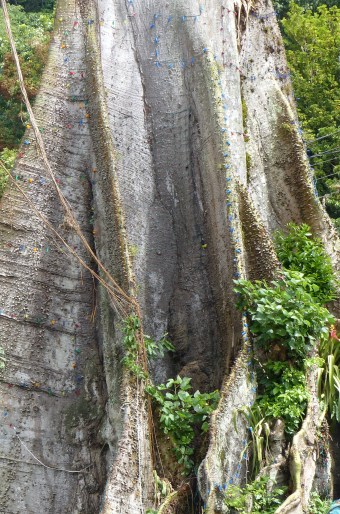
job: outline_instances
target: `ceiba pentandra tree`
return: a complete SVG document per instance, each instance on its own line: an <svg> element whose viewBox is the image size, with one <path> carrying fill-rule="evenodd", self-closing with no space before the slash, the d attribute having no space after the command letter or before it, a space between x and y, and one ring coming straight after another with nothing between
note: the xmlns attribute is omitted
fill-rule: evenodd
<svg viewBox="0 0 340 514"><path fill-rule="evenodd" d="M279 266L270 234L290 221L307 223L321 239L338 269L338 237L314 192L298 123L283 45L271 1L265 1L175 0L58 0L54 33L41 88L10 182L0 204L0 342L7 360L1 375L1 401L0 510L5 513L143 513L154 505L155 440L157 436L143 382L132 377L123 366L121 320L132 311L142 319L144 330L158 338L167 331L177 351L153 363L151 372L157 382L179 373L192 378L193 387L202 390L221 389L220 405L212 417L209 437L198 473L198 488L207 513L223 512L223 487L237 472L240 481L246 470L240 459L247 430L240 420L237 432L233 425L233 411L254 400L254 384L247 377L249 334L244 317L236 310L233 280L239 277L273 279ZM316 394L312 396L305 423L294 439L289 457L294 490L277 513L303 513L318 465L306 446L313 447L319 422ZM189 512L185 493L169 501L162 512ZM164 477L172 478L165 462ZM309 390L316 392L312 377Z"/></svg>

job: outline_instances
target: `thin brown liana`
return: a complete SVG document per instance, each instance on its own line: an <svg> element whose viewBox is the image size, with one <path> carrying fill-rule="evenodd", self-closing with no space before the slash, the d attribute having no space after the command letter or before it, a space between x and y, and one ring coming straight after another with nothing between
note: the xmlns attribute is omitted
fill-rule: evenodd
<svg viewBox="0 0 340 514"><path fill-rule="evenodd" d="M17 71L20 88L30 119L31 126L33 130L41 155L45 167L51 178L67 217L69 223L76 233L87 251L102 272L106 279L105 286L108 292L114 292L116 297L126 301L137 311L139 310L135 299L128 295L119 285L114 279L93 251L86 238L83 234L79 225L57 182L47 156L43 139L39 130L27 93L16 48L12 33L10 21L8 13L6 0L0 0L3 11L6 29ZM75 252L70 252L78 258L79 262L89 270L98 279L98 275L85 264Z"/></svg>
<svg viewBox="0 0 340 514"><path fill-rule="evenodd" d="M114 279L93 251L82 231L74 215L57 182L47 156L43 139L40 132L28 97L14 40L12 33L10 20L8 12L6 0L0 0L0 4L3 10L5 25L17 71L20 88L30 119L30 123L34 133L41 155L44 165L51 178L70 225L76 233L88 253L95 262L103 274L103 278L89 267L73 248L71 248L54 227L50 223L46 217L37 209L31 200L13 178L9 173L9 175L13 183L29 203L36 214L63 244L67 249L78 261L105 288L109 295L113 308L119 316L125 317L133 311L140 321L140 328L137 335L139 343L139 358L145 371L148 371L147 359L142 324L141 314L139 305L135 298L134 298L124 291ZM149 435L151 444L151 448L153 448L153 421L151 405L151 401L148 396L148 416L150 427ZM1 162L1 166L8 171Z"/></svg>

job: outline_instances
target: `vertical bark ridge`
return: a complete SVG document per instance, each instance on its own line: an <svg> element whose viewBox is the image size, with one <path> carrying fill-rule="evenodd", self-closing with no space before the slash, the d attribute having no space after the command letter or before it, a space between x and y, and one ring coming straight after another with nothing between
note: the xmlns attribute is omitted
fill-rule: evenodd
<svg viewBox="0 0 340 514"><path fill-rule="evenodd" d="M123 356L120 322L108 304L107 294L102 290L99 295L100 303L100 322L104 348L106 381L109 394L109 399L107 407L108 416L106 433L112 452L112 457L109 462L108 481L106 485L102 506L102 513L123 511L133 513L142 512L145 504L151 502L152 486L152 471L151 422L142 383L131 378L129 372L121 367L121 360ZM99 41L99 32L98 7L93 1L82 5L84 27L87 19L94 20L88 27L86 33L86 62L88 73L87 86L91 117L90 122L96 168L96 178L94 186L96 241L96 248L102 261L118 282L131 296L134 292L135 282L131 266L125 227L124 210L121 203L117 173L117 155L109 128L106 98L103 82L103 74Z"/></svg>
<svg viewBox="0 0 340 514"><path fill-rule="evenodd" d="M1 472L0 509L6 512L51 512L60 513L93 512L98 509L105 469L102 465L100 456L102 441L99 430L105 411L105 389L101 376L101 361L94 324L91 320L95 303L95 288L91 275L79 266L51 235L14 187L10 186L1 200L1 279L2 283L1 306L1 344L8 360L1 378L1 400L4 423L1 434ZM83 41L79 32L68 26L67 20L80 18L76 2L63 0L58 7L56 29L41 90L35 106L35 113L46 144L48 156L61 188L89 242L93 242L90 222L91 190L87 174L91 157L91 142L83 104L72 101L72 96L81 96L83 87ZM13 173L33 202L72 247L76 248L87 264L92 265L65 217L52 183L43 166L32 132L28 131ZM77 471L90 466L85 472L73 474L41 466L28 452L24 445L41 461L51 467ZM16 432L25 445L15 436Z"/></svg>
<svg viewBox="0 0 340 514"><path fill-rule="evenodd" d="M137 297L147 332L157 337L168 331L177 349L174 356L153 363L154 380L161 381L178 372L192 377L194 387L205 390L222 387L220 405L212 419L210 445L199 474L199 487L209 512L223 512L223 492L230 480L239 483L245 471L245 462L238 463L246 438L246 428L239 419L237 434L233 428L234 409L254 401L254 378L248 365L249 336L246 318L236 312L232 281L238 277L272 278L278 265L269 233L290 220L307 222L324 240L336 266L338 262L338 238L313 193L303 146L297 127L289 80L285 79L285 59L272 5L257 0L253 7L216 0L194 1L132 0L60 0L57 8L56 29L42 88L34 108L52 165L61 187L91 245L93 237L99 257L123 289ZM6 512L102 513L143 513L152 502L152 464L147 409L141 386L130 379L120 364L123 356L121 326L104 289L95 290L91 277L63 251L12 186L1 200L0 240L1 324L0 342L9 358L0 383L3 418L0 493L0 508ZM71 245L78 246L36 151L30 132L14 171L32 199ZM45 463L74 470L93 464L86 473L72 475L39 466L27 454L10 426L14 424L22 441ZM98 304L97 328L90 322L96 297ZM89 265L94 265L80 247L79 252ZM242 101L248 108L242 119ZM17 496L18 486L25 492Z"/></svg>

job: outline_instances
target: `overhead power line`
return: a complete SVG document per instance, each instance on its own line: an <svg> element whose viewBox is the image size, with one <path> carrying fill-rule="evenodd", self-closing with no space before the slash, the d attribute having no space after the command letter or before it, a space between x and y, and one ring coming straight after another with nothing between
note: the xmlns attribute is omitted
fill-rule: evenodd
<svg viewBox="0 0 340 514"><path fill-rule="evenodd" d="M336 147L336 148L322 152L321 153L310 156L310 159L321 156L326 154L339 153L340 151L340 147Z"/></svg>
<svg viewBox="0 0 340 514"><path fill-rule="evenodd" d="M338 191L334 191L334 192L323 194L325 195L319 196L318 197L319 201L321 199L330 197L335 195L339 195L340 193Z"/></svg>
<svg viewBox="0 0 340 514"><path fill-rule="evenodd" d="M325 180L333 176L340 174L340 171L337 172L329 175L328 175L324 177L315 178L315 180L316 182L320 180Z"/></svg>
<svg viewBox="0 0 340 514"><path fill-rule="evenodd" d="M337 156L335 156L330 159L325 160L318 162L313 163L312 166L313 168L317 166L321 166L326 163L334 161L335 159L339 159L339 156L335 155ZM335 162L333 166L337 165Z"/></svg>
<svg viewBox="0 0 340 514"><path fill-rule="evenodd" d="M330 137L334 135L335 135L340 132L340 129L332 133L326 134L328 135L321 136L313 140L307 141L309 140L304 141L308 144L310 144L323 139L326 138Z"/></svg>

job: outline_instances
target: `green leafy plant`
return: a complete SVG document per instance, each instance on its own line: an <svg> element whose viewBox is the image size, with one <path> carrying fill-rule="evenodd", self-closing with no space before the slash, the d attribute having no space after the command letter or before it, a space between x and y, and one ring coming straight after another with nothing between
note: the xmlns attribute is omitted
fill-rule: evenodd
<svg viewBox="0 0 340 514"><path fill-rule="evenodd" d="M138 338L138 333L140 329L140 321L138 317L134 315L130 315L125 319L123 321L122 331L124 335L123 343L125 351L125 354L123 359L123 363L130 371L133 375L140 379L147 379L147 373L140 363L140 350L141 352L140 344Z"/></svg>
<svg viewBox="0 0 340 514"><path fill-rule="evenodd" d="M274 341L286 350L288 358L297 358L301 360L314 345L317 340L322 341L328 339L329 325L334 322L334 318L328 310L315 301L310 292L317 288L312 282L301 273L296 271L283 271L281 279L273 281L269 284L262 281L251 282L243 279L235 281L235 290L240 296L237 305L239 309L247 311L251 317L251 331L256 337L256 344L268 351Z"/></svg>
<svg viewBox="0 0 340 514"><path fill-rule="evenodd" d="M170 436L178 463L183 465L186 473L190 473L193 467L194 463L191 457L194 452L192 445L195 437L195 430L198 429L201 433L207 431L209 427L209 417L217 405L219 398L219 391L214 391L210 393L191 392L191 378L177 376L177 378L168 380L166 384L155 385L150 384L145 388L155 402L158 408L160 416L160 425L164 433Z"/></svg>
<svg viewBox="0 0 340 514"><path fill-rule="evenodd" d="M10 171L14 164L17 153L17 151L6 148L4 148L0 153L0 162ZM2 196L8 181L8 175L4 169L0 166L0 197Z"/></svg>
<svg viewBox="0 0 340 514"><path fill-rule="evenodd" d="M284 267L288 270L297 271L303 273L304 277L309 279L314 287L309 289L309 293L320 303L323 304L332 300L337 296L337 288L338 284L332 267L331 260L325 251L321 240L313 236L308 225L304 224L298 225L292 223L287 224L288 234L281 231L276 233L275 240L278 258Z"/></svg>
<svg viewBox="0 0 340 514"><path fill-rule="evenodd" d="M257 398L258 406L266 415L266 420L279 419L284 421L286 435L291 436L297 432L305 415L309 396L306 385L305 373L286 362L276 361L268 361L259 369L258 376L259 385L261 393Z"/></svg>
<svg viewBox="0 0 340 514"><path fill-rule="evenodd" d="M247 423L248 429L250 433L250 440L247 446L243 451L241 455L241 459L246 451L250 450L250 458L251 464L250 468L251 476L255 477L266 463L268 463L269 451L269 441L270 429L266 415L257 402L252 407L243 407L237 410L235 414L241 413L244 417ZM234 414L234 423L235 429L237 432L236 417Z"/></svg>
<svg viewBox="0 0 340 514"><path fill-rule="evenodd" d="M251 499L251 497L246 488L243 491L241 487L234 485L230 485L225 496L225 503L228 507L232 508L238 512L245 513L249 512L249 506Z"/></svg>
<svg viewBox="0 0 340 514"><path fill-rule="evenodd" d="M245 451L250 450L250 468L251 476L255 477L260 471L262 467L270 463L269 438L271 425L274 420L281 419L284 423L286 433L289 438L299 429L305 414L309 397L304 372L294 368L288 362L274 361L268 361L257 369L259 391L260 393L252 407L243 407L237 411L245 417L250 434L250 440Z"/></svg>
<svg viewBox="0 0 340 514"><path fill-rule="evenodd" d="M173 345L167 338L168 334L167 333L162 336L161 340L156 341L148 335L144 335L144 338L147 356L150 359L154 359L158 357L163 357L167 351L174 353L175 349Z"/></svg>
<svg viewBox="0 0 340 514"><path fill-rule="evenodd" d="M154 485L154 503L155 505L159 505L163 499L170 495L173 491L173 489L169 481L167 480L162 480L158 475L156 471L156 470L153 471ZM157 511L151 509L149 513Z"/></svg>
<svg viewBox="0 0 340 514"><path fill-rule="evenodd" d="M311 493L308 505L308 508L307 513L310 514L328 514L331 504L331 500L327 499L321 499L321 498L318 492L315 491Z"/></svg>
<svg viewBox="0 0 340 514"><path fill-rule="evenodd" d="M124 364L132 373L134 375L141 379L147 379L147 374L139 362L139 357L141 349L138 337L138 333L140 329L140 321L138 317L134 315L129 315L123 322L122 331L124 335L123 343L125 351L125 355L123 359ZM166 338L167 334L164 334L160 340L156 341L152 338L150 336L144 335L144 342L146 354L149 359L153 359L157 357L163 357L166 351L174 351L174 347L171 342Z"/></svg>
<svg viewBox="0 0 340 514"><path fill-rule="evenodd" d="M140 341L138 336L141 326L139 318L134 315L130 315L123 321L122 330L124 336L123 343L125 351L123 363L133 375L146 381L145 391L151 396L157 406L160 416L160 425L164 433L170 436L178 463L182 465L187 475L191 471L194 463L191 458L194 452L193 443L197 430L203 433L209 429L209 416L216 407L219 397L219 391L209 393L191 392L191 378L178 376L174 379L169 379L166 384L154 385L147 372L140 363ZM149 336L144 336L145 351L148 359L164 356L166 351L174 351L174 347L165 334L157 343Z"/></svg>
<svg viewBox="0 0 340 514"><path fill-rule="evenodd" d="M234 485L230 485L227 490L225 497L225 504L242 514L246 514L250 512L253 514L273 514L281 503L286 492L287 488L283 487L274 487L275 485L268 476L262 476L248 484L243 488Z"/></svg>
<svg viewBox="0 0 340 514"><path fill-rule="evenodd" d="M321 342L319 350L319 356L320 358L318 370L318 393L321 404L323 408L323 414L328 413L332 419L336 419L337 422L340 422L340 342L331 337L326 340Z"/></svg>

